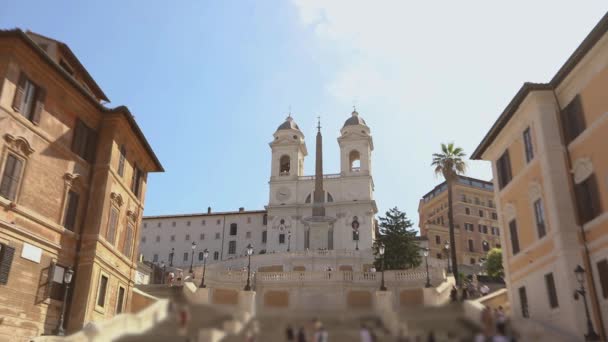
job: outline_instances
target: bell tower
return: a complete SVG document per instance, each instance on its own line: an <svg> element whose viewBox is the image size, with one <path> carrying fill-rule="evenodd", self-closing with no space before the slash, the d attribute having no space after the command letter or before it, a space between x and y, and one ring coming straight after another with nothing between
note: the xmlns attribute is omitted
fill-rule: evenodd
<svg viewBox="0 0 608 342"><path fill-rule="evenodd" d="M272 151L271 180L291 180L303 175L304 163L304 158L307 154L306 143L305 145L304 136L290 114L282 124L277 129L273 135L274 139L269 145Z"/></svg>
<svg viewBox="0 0 608 342"><path fill-rule="evenodd" d="M346 120L341 130L341 134L338 141L340 147L341 173L342 176L350 176L371 175L371 153L373 150L373 141L370 133L370 129L356 110L353 110L350 118Z"/></svg>

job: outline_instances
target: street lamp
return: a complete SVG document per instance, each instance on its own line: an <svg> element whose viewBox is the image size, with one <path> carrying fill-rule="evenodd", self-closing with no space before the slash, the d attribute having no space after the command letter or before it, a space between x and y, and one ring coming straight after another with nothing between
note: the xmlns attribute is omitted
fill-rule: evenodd
<svg viewBox="0 0 608 342"><path fill-rule="evenodd" d="M291 231L288 231L288 246L287 250L289 253L290 249L290 245L291 235Z"/></svg>
<svg viewBox="0 0 608 342"><path fill-rule="evenodd" d="M355 233L356 249L357 250L359 250L358 244L359 238L359 232L360 231L356 230L353 232Z"/></svg>
<svg viewBox="0 0 608 342"><path fill-rule="evenodd" d="M65 283L64 295L61 314L57 329L57 335L61 336L65 336L64 321L66 308L66 304L68 295L69 284L71 283L74 271L70 266L64 273L63 279L64 285Z"/></svg>
<svg viewBox="0 0 608 342"><path fill-rule="evenodd" d="M247 273L247 281L246 285L244 289L246 291L251 291L250 278L251 254L252 256L253 250L253 246L250 244L248 244L247 249L248 260Z"/></svg>
<svg viewBox="0 0 608 342"><path fill-rule="evenodd" d="M587 321L587 333L585 336L585 341L599 341L600 339L598 334L594 330L593 324L590 317L588 306L586 298L586 291L584 286L585 276L585 270L578 264L574 271L577 280L580 285L580 289L575 290L574 296L575 300L578 300L578 295L582 296L584 304L586 317Z"/></svg>
<svg viewBox="0 0 608 342"><path fill-rule="evenodd" d="M428 260L429 250L428 248L424 248L423 250L423 254L425 258L426 270L426 282L425 287L427 288L432 287L431 283L430 282L428 266Z"/></svg>
<svg viewBox="0 0 608 342"><path fill-rule="evenodd" d="M164 284L165 282L165 272L166 266L164 261L161 261L162 275L161 280L161 284Z"/></svg>
<svg viewBox="0 0 608 342"><path fill-rule="evenodd" d="M384 258L385 252L385 246L383 243L379 243L381 244L378 246L379 255L380 254L382 258L381 271L381 282L380 291L387 291L387 289L385 285L384 273L385 263L385 256Z"/></svg>
<svg viewBox="0 0 608 342"><path fill-rule="evenodd" d="M452 272L450 264L450 253L449 255L450 246L449 242L446 241L444 245L444 248L446 252L447 260L447 265L448 269L447 270L448 274L451 274Z"/></svg>
<svg viewBox="0 0 608 342"><path fill-rule="evenodd" d="M192 243L191 250L192 248L191 255L191 263L190 267L189 272L191 275L191 279L194 279L193 265L194 257L194 251L196 248L196 242L193 241Z"/></svg>
<svg viewBox="0 0 608 342"><path fill-rule="evenodd" d="M199 287L202 288L206 288L205 282L205 278L206 262L208 255L209 254L208 249L204 249L203 254L203 268L202 279L201 283Z"/></svg>
<svg viewBox="0 0 608 342"><path fill-rule="evenodd" d="M172 267L173 267L173 262L174 252L174 248L171 248L171 253L169 255L169 266Z"/></svg>

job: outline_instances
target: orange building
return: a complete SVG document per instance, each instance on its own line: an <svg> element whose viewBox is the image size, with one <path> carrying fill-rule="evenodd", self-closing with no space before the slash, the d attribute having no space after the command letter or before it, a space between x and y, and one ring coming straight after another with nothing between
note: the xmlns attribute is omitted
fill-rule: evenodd
<svg viewBox="0 0 608 342"><path fill-rule="evenodd" d="M512 311L516 318L542 322L544 326L563 332L564 336L580 339L588 330L583 299L573 300L573 294L580 286L574 272L578 264L586 270L585 285L594 331L604 336L608 325L608 151L608 15L606 15L548 83L525 83L500 116L472 155L472 159L482 159L492 162L500 225L505 228L502 236L504 264Z"/></svg>
<svg viewBox="0 0 608 342"><path fill-rule="evenodd" d="M127 107L107 108L101 103L109 100L66 44L50 38L16 29L0 32L0 314L0 340L27 340L33 336L56 333L63 303L67 301L65 318L68 333L82 328L86 322L105 319L128 309L137 266L136 261L147 173L162 171L162 167ZM71 267L74 273L65 299L64 275Z"/></svg>
<svg viewBox="0 0 608 342"><path fill-rule="evenodd" d="M460 176L454 186L453 197L453 211L455 234L457 264L474 265L479 263L491 248L500 247L500 232L494 200L493 183L468 177ZM418 211L419 215L419 226L422 236L427 237L431 256L442 259L446 257L446 241L449 245L448 210L448 198L447 183L443 182L422 197L419 203Z"/></svg>

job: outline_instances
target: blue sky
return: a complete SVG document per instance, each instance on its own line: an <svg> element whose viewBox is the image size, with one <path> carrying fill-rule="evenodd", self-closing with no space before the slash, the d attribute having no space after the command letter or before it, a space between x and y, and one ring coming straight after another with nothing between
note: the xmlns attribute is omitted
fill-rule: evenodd
<svg viewBox="0 0 608 342"><path fill-rule="evenodd" d="M337 137L354 104L370 126L374 138L373 171L380 214L396 205L417 223L418 199L442 180L434 176L429 161L441 142L453 141L471 153L524 81L547 82L608 9L606 1L511 1L507 2L469 1L461 2L349 1L145 1L38 1L20 0L0 4L0 27L29 29L67 43L110 98L111 106L128 105L165 168L166 173L149 175L145 215L202 212L210 205L214 210L261 209L267 203L270 160L269 146L274 130L285 119L289 107L307 139L309 151L313 151L315 118L321 114L324 138L325 173L339 172ZM468 176L491 179L490 165L484 162L471 162ZM314 156L310 154L305 165L306 174L314 173Z"/></svg>

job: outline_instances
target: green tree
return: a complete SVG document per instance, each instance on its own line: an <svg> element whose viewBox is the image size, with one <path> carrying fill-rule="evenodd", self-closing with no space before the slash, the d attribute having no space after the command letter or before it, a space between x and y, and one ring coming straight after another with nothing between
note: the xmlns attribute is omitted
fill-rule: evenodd
<svg viewBox="0 0 608 342"><path fill-rule="evenodd" d="M502 262L502 250L499 248L493 248L488 252L485 264L486 268L486 272L489 276L494 277L504 277L504 270Z"/></svg>
<svg viewBox="0 0 608 342"><path fill-rule="evenodd" d="M379 217L379 233L375 241L373 249L376 257L374 264L377 269L381 271L382 258L379 254L378 246L382 243L385 247L384 261L386 270L405 269L419 266L421 262L421 258L418 245L415 238L416 234L415 230L411 228L413 224L407 217L405 213L400 211L397 207L395 207L386 212L386 217Z"/></svg>
<svg viewBox="0 0 608 342"><path fill-rule="evenodd" d="M448 219L450 246L453 274L458 274L458 266L456 256L456 248L454 231L453 212L453 184L458 180L458 175L463 174L466 170L466 164L464 160L465 154L462 148L454 146L454 143L445 144L441 143L441 153L434 153L432 156L433 158L431 166L435 167L434 171L436 175L442 175L446 180L448 187ZM459 277L456 277L455 281L458 287L461 283Z"/></svg>

